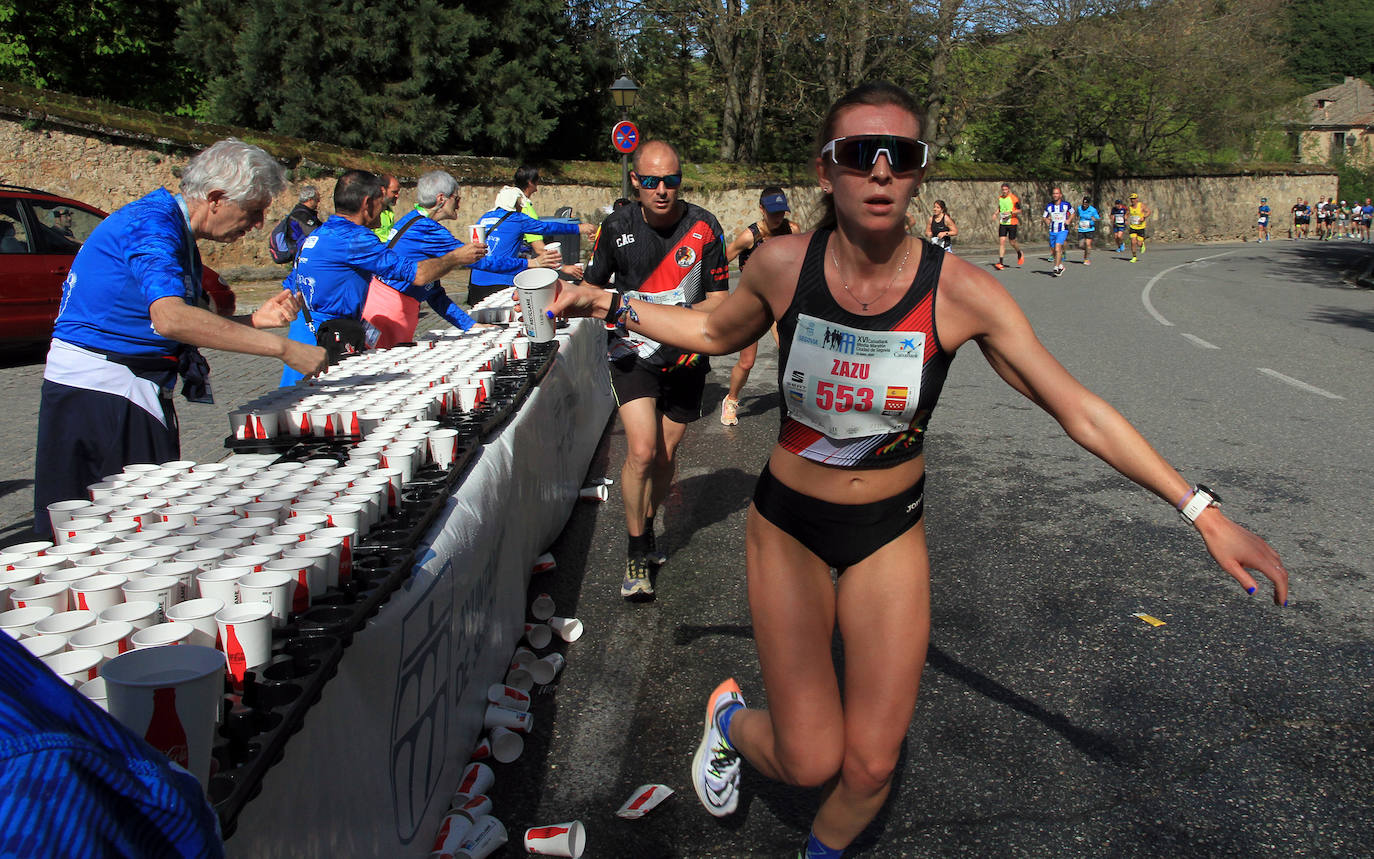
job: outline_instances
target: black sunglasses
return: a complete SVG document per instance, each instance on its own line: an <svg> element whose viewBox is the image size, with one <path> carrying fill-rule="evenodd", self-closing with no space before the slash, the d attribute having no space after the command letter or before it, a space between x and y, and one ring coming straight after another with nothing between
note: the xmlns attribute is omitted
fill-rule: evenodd
<svg viewBox="0 0 1374 859"><path fill-rule="evenodd" d="M674 189L679 187L682 182L682 175L678 173L660 176L640 174L636 173L641 187L651 190L656 188L661 181L667 189Z"/></svg>
<svg viewBox="0 0 1374 859"><path fill-rule="evenodd" d="M865 172L872 170L880 154L886 155L892 173L913 172L927 165L928 147L924 141L899 136L874 134L843 137L829 141L820 152L823 159L828 155L832 162L844 168Z"/></svg>

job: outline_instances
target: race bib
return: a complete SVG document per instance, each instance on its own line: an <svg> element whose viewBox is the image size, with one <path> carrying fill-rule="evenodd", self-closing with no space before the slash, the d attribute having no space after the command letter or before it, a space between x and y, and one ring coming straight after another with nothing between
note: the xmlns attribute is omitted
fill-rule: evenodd
<svg viewBox="0 0 1374 859"><path fill-rule="evenodd" d="M1142 223L1144 219L1140 216L1131 216L1130 221L1131 225L1138 225Z"/></svg>
<svg viewBox="0 0 1374 859"><path fill-rule="evenodd" d="M833 439L849 439L881 435L909 428L918 404L926 334L918 331L875 331L853 328L802 314L798 318L784 375L784 393L791 418Z"/></svg>
<svg viewBox="0 0 1374 859"><path fill-rule="evenodd" d="M1060 211L1054 211L1050 213L1050 217L1052 228L1057 231L1063 231L1066 227L1066 216L1064 212Z"/></svg>
<svg viewBox="0 0 1374 859"><path fill-rule="evenodd" d="M1084 219L1080 219L1078 223L1078 230L1081 232L1088 232L1093 231L1094 224L1092 220Z"/></svg>
<svg viewBox="0 0 1374 859"><path fill-rule="evenodd" d="M686 289L682 283L672 289L660 292L651 292L629 291L624 294L626 299L634 299L660 305L684 305L686 301ZM639 333L627 334L625 339L632 344L640 358L651 361L664 345Z"/></svg>

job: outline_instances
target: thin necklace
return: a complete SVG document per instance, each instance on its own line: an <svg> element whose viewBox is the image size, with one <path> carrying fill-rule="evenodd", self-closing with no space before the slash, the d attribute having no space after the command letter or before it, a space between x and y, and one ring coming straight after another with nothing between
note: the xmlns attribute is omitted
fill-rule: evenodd
<svg viewBox="0 0 1374 859"><path fill-rule="evenodd" d="M860 304L863 311L867 311L871 303L875 303L886 293L901 274L910 253L911 245L907 243L907 249L892 278L884 288L875 296L867 302L860 300L852 292L844 276L834 249L831 247L831 255L844 289L851 299Z"/></svg>

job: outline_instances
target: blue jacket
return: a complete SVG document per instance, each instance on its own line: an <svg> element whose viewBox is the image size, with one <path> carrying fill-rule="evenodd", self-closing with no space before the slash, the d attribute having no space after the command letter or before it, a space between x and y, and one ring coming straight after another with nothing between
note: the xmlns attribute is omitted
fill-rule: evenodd
<svg viewBox="0 0 1374 859"><path fill-rule="evenodd" d="M518 255L527 246L523 239L523 234L571 234L579 231L579 224L563 221L541 221L518 212L510 213L504 209L496 208L479 217L478 223L486 233L487 256L472 266L470 283L475 286L503 286L513 284L514 275L528 268L529 261Z"/></svg>

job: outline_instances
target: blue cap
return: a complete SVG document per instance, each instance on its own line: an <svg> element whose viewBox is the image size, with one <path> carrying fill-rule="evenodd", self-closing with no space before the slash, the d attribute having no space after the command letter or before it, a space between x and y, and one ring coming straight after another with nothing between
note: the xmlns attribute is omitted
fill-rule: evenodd
<svg viewBox="0 0 1374 859"><path fill-rule="evenodd" d="M786 195L781 191L769 193L764 193L760 198L760 205L766 212L773 213L788 212L790 209Z"/></svg>

